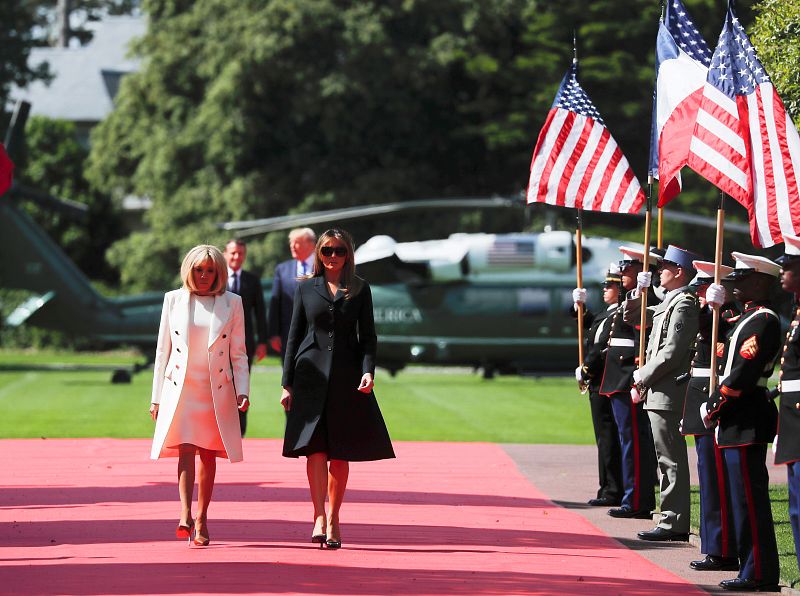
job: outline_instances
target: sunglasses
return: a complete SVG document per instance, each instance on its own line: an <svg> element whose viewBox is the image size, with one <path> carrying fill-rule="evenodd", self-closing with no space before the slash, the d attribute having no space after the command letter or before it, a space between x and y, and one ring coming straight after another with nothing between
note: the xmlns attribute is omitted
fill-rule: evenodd
<svg viewBox="0 0 800 596"><path fill-rule="evenodd" d="M345 257L347 254L347 248L343 246L338 246L334 247L330 246L325 246L320 248L320 252L322 256L329 257L333 256L334 254L339 257Z"/></svg>

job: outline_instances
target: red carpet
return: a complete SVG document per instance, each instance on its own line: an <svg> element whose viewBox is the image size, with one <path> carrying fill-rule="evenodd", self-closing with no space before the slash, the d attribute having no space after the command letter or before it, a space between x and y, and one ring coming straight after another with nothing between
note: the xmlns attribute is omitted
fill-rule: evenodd
<svg viewBox="0 0 800 596"><path fill-rule="evenodd" d="M283 459L278 441L251 439L245 441L245 463L220 462L209 522L212 544L206 548L191 547L173 538L178 516L176 460L148 461L149 440L84 439L80 440L2 440L3 484L0 488L0 594L334 594L469 595L560 594L699 594L703 592L610 539L578 515L554 505L519 473L509 456L493 444L396 443L397 460L353 464L342 519L343 548L339 551L320 550L309 542L312 527L304 460Z"/></svg>

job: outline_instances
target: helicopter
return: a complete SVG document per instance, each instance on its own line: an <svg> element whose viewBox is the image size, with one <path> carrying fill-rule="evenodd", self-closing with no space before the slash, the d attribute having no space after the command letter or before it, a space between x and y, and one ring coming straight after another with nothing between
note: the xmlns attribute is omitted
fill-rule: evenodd
<svg viewBox="0 0 800 596"><path fill-rule="evenodd" d="M533 234L453 234L447 239L400 243L387 236L374 236L355 250L357 273L371 282L376 326L379 339L378 365L394 374L410 363L471 366L482 369L487 377L500 373L563 371L574 365L576 340L575 323L569 313L575 278L575 246L571 232L549 231ZM15 257L0 260L0 283L6 288L25 289L34 294L7 316L5 325L27 324L93 338L105 345L133 345L149 355L155 343L163 298L161 291L116 298L103 297L64 252L17 204L25 197L14 189L0 200L0 236L4 246L15 248ZM618 258L618 242L605 238L585 238L583 243L585 279L601 280L609 262ZM306 222L296 216L287 216L284 230ZM599 285L590 283L591 302L599 303ZM273 281L269 277L262 281L267 304ZM317 212L308 216L319 222L326 214ZM327 218L338 219L340 214L327 214Z"/></svg>

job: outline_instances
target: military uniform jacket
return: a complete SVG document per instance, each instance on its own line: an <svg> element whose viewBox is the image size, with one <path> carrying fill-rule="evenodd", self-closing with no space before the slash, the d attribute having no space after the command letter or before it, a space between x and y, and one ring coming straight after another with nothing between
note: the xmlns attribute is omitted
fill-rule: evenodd
<svg viewBox="0 0 800 596"><path fill-rule="evenodd" d="M608 309L596 315L586 313L584 320L589 319L590 323L586 336L584 363L587 373L589 390L595 393L599 390L603 372L611 327L611 321L614 313L619 306L611 304Z"/></svg>
<svg viewBox="0 0 800 596"><path fill-rule="evenodd" d="M683 410L687 386L676 382L676 377L688 372L691 362L691 349L695 342L698 330L699 303L697 297L685 287L669 291L662 302L654 307L648 307L648 313L652 313L652 324L646 352L646 363L640 366L639 372L642 382L649 390L646 397L645 409L679 411ZM639 298L626 300L625 310L640 310L641 302Z"/></svg>
<svg viewBox="0 0 800 596"><path fill-rule="evenodd" d="M798 306L793 320L786 335L781 361L780 380L780 400L778 430L778 441L775 459L775 464L784 464L800 460L800 310Z"/></svg>
<svg viewBox="0 0 800 596"><path fill-rule="evenodd" d="M704 425L699 410L701 405L708 400L709 394L713 316L713 310L706 305L699 310L699 326L694 356L691 369L691 377L688 386L683 416L683 435L702 435L713 434L713 429L707 429ZM718 334L718 338L725 339L738 316L736 311L726 305L720 314ZM718 344L724 345L723 341Z"/></svg>
<svg viewBox="0 0 800 596"><path fill-rule="evenodd" d="M719 377L720 385L707 402L707 409L710 419L718 421L717 442L722 448L772 442L777 426L777 410L772 400L767 397L766 382L772 372L781 342L780 323L769 302L758 303L751 302L746 305L744 311L730 332L720 363Z"/></svg>
<svg viewBox="0 0 800 596"><path fill-rule="evenodd" d="M608 395L619 392L628 392L633 385L632 376L633 371L637 366L639 339L638 317L634 325L625 322L623 317L624 309L621 305L612 315L606 358L600 389L601 394ZM656 303L658 300L653 292L649 292L648 303Z"/></svg>

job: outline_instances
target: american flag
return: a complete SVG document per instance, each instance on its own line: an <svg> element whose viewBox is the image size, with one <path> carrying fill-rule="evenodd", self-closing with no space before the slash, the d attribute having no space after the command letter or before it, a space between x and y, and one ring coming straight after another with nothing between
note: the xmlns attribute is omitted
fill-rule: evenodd
<svg viewBox="0 0 800 596"><path fill-rule="evenodd" d="M752 242L756 247L768 247L781 242L785 234L798 235L800 231L800 204L797 175L800 164L800 138L753 47L733 10L733 2L729 0L726 20L712 59L691 144L688 165L748 209Z"/></svg>
<svg viewBox="0 0 800 596"><path fill-rule="evenodd" d="M694 24L690 15L680 0L668 0L663 20L660 24L656 47L656 89L654 97L653 123L650 153L650 172L659 182L659 206L663 206L680 192L682 185L680 171L687 163L691 140L712 56L712 52Z"/></svg>
<svg viewBox="0 0 800 596"><path fill-rule="evenodd" d="M599 113L577 81L577 64L575 61L564 77L542 130L539 135L533 155L526 203L544 202L549 204L604 212L635 213L639 211L645 197L640 185L621 150L605 126Z"/></svg>

